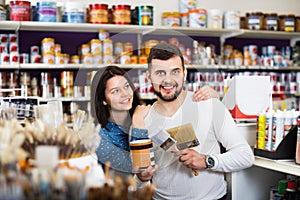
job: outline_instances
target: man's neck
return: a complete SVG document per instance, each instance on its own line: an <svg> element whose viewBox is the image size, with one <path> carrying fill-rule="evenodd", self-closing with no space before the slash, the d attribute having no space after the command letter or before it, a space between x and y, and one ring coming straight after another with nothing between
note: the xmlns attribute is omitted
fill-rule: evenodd
<svg viewBox="0 0 300 200"><path fill-rule="evenodd" d="M158 98L157 102L154 104L154 108L156 112L164 116L170 117L174 115L180 107L184 101L186 97L187 93L187 92L183 90L180 94L175 100L170 102L162 100L163 99Z"/></svg>

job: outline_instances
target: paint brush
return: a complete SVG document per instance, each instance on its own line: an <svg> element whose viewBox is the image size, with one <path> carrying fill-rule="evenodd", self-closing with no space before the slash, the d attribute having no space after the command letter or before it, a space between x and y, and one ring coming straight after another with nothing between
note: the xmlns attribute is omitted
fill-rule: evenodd
<svg viewBox="0 0 300 200"><path fill-rule="evenodd" d="M167 130L167 131L173 139L177 142L176 145L179 150L183 150L183 149L195 147L199 145L200 144L197 138L193 128L192 124L189 123L184 125L175 127ZM193 172L196 177L198 175L198 171L197 169L193 169Z"/></svg>
<svg viewBox="0 0 300 200"><path fill-rule="evenodd" d="M155 135L151 137L152 142L157 145L164 149L166 151L174 152L178 151L178 149L176 145L176 141L171 137L170 136L166 131L161 130L161 131L156 134Z"/></svg>

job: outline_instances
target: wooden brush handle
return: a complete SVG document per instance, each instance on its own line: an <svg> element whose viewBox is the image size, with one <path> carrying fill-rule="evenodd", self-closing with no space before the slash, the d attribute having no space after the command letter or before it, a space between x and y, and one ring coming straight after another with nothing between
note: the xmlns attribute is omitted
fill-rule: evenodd
<svg viewBox="0 0 300 200"><path fill-rule="evenodd" d="M199 172L198 173L198 169L192 169L193 171L194 176L198 176Z"/></svg>

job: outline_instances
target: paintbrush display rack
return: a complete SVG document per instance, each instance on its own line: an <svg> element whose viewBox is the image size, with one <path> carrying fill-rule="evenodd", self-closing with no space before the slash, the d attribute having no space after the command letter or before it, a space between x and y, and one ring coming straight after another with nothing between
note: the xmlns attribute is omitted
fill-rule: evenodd
<svg viewBox="0 0 300 200"><path fill-rule="evenodd" d="M286 135L277 148L276 151L270 151L254 148L254 154L257 156L259 156L271 159L295 159L296 148L297 136L297 126L293 126L288 134Z"/></svg>

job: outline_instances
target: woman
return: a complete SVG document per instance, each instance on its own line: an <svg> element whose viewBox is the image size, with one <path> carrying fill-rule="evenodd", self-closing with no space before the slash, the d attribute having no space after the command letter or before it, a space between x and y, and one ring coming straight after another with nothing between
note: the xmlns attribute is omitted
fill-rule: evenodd
<svg viewBox="0 0 300 200"><path fill-rule="evenodd" d="M96 152L99 162L103 165L110 161L110 168L122 174L132 174L132 165L130 155L129 141L148 138L148 134L147 130L134 128L131 129L132 120L131 118L136 107L141 104L139 97L134 85L126 72L122 69L116 66L110 65L98 71L95 75L92 82L91 105L91 113L97 123L100 123L102 127L100 131L101 141L99 146ZM194 99L196 101L204 100L214 96L218 97L215 92L208 86L204 86L204 87L195 92ZM214 92L213 96L211 92Z"/></svg>

